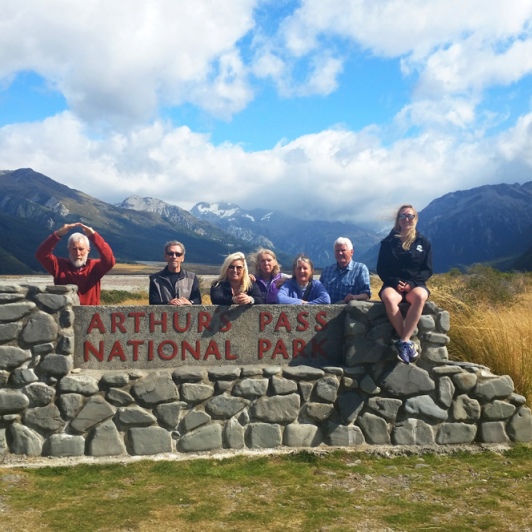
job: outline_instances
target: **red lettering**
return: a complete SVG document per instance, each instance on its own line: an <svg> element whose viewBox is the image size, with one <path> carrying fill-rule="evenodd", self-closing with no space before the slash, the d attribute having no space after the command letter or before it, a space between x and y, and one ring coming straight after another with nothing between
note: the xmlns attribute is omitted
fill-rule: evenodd
<svg viewBox="0 0 532 532"><path fill-rule="evenodd" d="M92 317L86 334L88 334L94 329L98 329L99 332L103 334L107 331L106 330L104 326L100 316L98 313L94 313Z"/></svg>
<svg viewBox="0 0 532 532"><path fill-rule="evenodd" d="M326 311L321 311L317 313L315 318L318 325L314 326L316 331L321 331L327 328L328 326L327 315Z"/></svg>
<svg viewBox="0 0 532 532"><path fill-rule="evenodd" d="M287 351L286 347L282 339L279 339L276 344L272 354L272 359L276 358L277 354L282 354L283 358L285 359L289 359L289 355Z"/></svg>
<svg viewBox="0 0 532 532"><path fill-rule="evenodd" d="M298 326L297 324L296 330L299 331L305 331L309 328L309 323L306 319L309 315L308 311L301 311L297 316Z"/></svg>
<svg viewBox="0 0 532 532"><path fill-rule="evenodd" d="M97 349L88 341L84 341L84 361L87 362L89 361L89 355L91 354L96 357L98 361L102 362L104 357L104 342L102 341L99 342L99 348Z"/></svg>
<svg viewBox="0 0 532 532"><path fill-rule="evenodd" d="M144 341L140 340L128 340L126 345L132 345L133 347L133 361L138 361L139 351L138 353L138 348L139 346L144 344Z"/></svg>
<svg viewBox="0 0 532 532"><path fill-rule="evenodd" d="M174 341L169 340L165 340L159 344L157 351L159 357L163 360L170 360L174 358L178 352L178 348ZM172 351L170 354L166 354L164 350L166 346L170 346Z"/></svg>
<svg viewBox="0 0 532 532"><path fill-rule="evenodd" d="M222 358L217 344L215 340L211 340L208 346L203 359L206 360L209 356L214 355L217 360L219 360Z"/></svg>
<svg viewBox="0 0 532 532"><path fill-rule="evenodd" d="M225 359L228 360L234 360L238 359L238 356L231 353L231 347L230 340L226 340L225 343Z"/></svg>
<svg viewBox="0 0 532 532"><path fill-rule="evenodd" d="M180 333L183 333L189 330L191 326L191 317L190 313L186 313L186 322L184 326L185 327L180 327L179 322L179 313L176 311L173 315L173 326L176 331Z"/></svg>
<svg viewBox="0 0 532 532"><path fill-rule="evenodd" d="M270 340L268 339L259 339L258 342L258 358L259 360L263 359L264 354L271 349L272 345Z"/></svg>
<svg viewBox="0 0 532 532"><path fill-rule="evenodd" d="M145 312L129 312L127 317L133 317L134 319L134 332L137 333L140 331L140 318L145 317Z"/></svg>
<svg viewBox="0 0 532 532"><path fill-rule="evenodd" d="M273 317L271 312L260 312L259 317L259 328L260 332L263 332L268 324L269 324L273 321Z"/></svg>
<svg viewBox="0 0 532 532"><path fill-rule="evenodd" d="M111 313L111 332L114 333L119 329L121 333L126 333L126 329L123 325L124 320L125 322L126 316L122 313Z"/></svg>
<svg viewBox="0 0 532 532"><path fill-rule="evenodd" d="M181 347L182 356L182 360L185 360L186 352L189 352L196 360L200 360L200 341L196 340L195 350L188 342L184 341L183 340Z"/></svg>
<svg viewBox="0 0 532 532"><path fill-rule="evenodd" d="M166 334L167 330L167 314L168 313L164 312L161 315L161 319L157 320L154 313L150 313L149 316L150 321L149 324L150 329L150 333L154 333L155 331L155 326L160 325L161 327L161 332Z"/></svg>
<svg viewBox="0 0 532 532"><path fill-rule="evenodd" d="M153 340L149 340L148 345L148 361L152 361L154 358L154 347Z"/></svg>
<svg viewBox="0 0 532 532"><path fill-rule="evenodd" d="M286 331L291 332L291 328L288 317L284 311L279 315L279 317L275 326L275 331L277 332L281 327L285 327Z"/></svg>
<svg viewBox="0 0 532 532"><path fill-rule="evenodd" d="M318 354L326 358L328 358L328 357L327 353L323 350L322 346L326 339L324 338L318 341L314 339L312 339L312 356L313 358L317 358Z"/></svg>
<svg viewBox="0 0 532 532"><path fill-rule="evenodd" d="M303 350L306 346L306 342L302 339L295 339L292 341L292 345L293 357L294 359L298 357L299 356L306 357L306 355Z"/></svg>
<svg viewBox="0 0 532 532"><path fill-rule="evenodd" d="M110 362L116 355L121 361L125 362L126 361L126 357L121 344L120 341L115 341L112 347L107 361Z"/></svg>
<svg viewBox="0 0 532 532"><path fill-rule="evenodd" d="M228 313L224 312L220 314L220 322L224 324L219 330L221 332L226 332L230 330L231 328L231 324Z"/></svg>
<svg viewBox="0 0 532 532"><path fill-rule="evenodd" d="M211 332L211 328L210 326L212 317L210 313L202 311L198 313L198 332L203 332L204 328Z"/></svg>

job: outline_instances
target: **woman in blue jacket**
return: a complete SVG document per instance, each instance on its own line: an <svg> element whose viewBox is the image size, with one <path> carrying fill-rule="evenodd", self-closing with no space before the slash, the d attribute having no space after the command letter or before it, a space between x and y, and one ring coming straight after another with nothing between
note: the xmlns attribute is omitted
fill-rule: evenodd
<svg viewBox="0 0 532 532"><path fill-rule="evenodd" d="M296 257L293 263L292 274L292 278L288 280L280 287L277 299L279 304L331 304L330 297L322 283L317 280L313 280L313 275L314 269L312 261L302 253Z"/></svg>
<svg viewBox="0 0 532 532"><path fill-rule="evenodd" d="M430 242L416 230L418 215L415 209L410 205L402 205L397 212L394 227L390 233L381 243L376 271L383 282L379 295L385 306L387 315L400 339L393 343L399 360L407 364L416 360L419 356L415 345L410 339L420 318L424 305L428 298L430 293L425 283L432 276L432 252ZM403 320L399 306L404 301L411 303Z"/></svg>

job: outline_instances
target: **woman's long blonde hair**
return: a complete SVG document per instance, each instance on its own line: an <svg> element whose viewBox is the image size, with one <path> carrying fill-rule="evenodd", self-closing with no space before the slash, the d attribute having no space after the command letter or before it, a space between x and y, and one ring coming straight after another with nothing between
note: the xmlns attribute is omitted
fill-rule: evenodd
<svg viewBox="0 0 532 532"><path fill-rule="evenodd" d="M418 218L418 214L416 210L412 205L408 204L403 204L398 210L396 214L395 221L394 229L398 234L395 236L400 239L402 243L402 248L407 251L409 250L415 240L417 231L416 229ZM406 233L401 233L401 227L399 223L399 216L402 210L407 209L407 208L412 209L415 215L414 222L411 228L410 227Z"/></svg>
<svg viewBox="0 0 532 532"><path fill-rule="evenodd" d="M248 291L252 287L252 283L249 277L248 267L246 261L244 253L240 252L236 252L227 256L224 261L221 267L219 276L214 282L213 284L219 284L227 280L227 271L232 262L237 260L242 261L243 265L243 273L241 287L241 291L244 292Z"/></svg>

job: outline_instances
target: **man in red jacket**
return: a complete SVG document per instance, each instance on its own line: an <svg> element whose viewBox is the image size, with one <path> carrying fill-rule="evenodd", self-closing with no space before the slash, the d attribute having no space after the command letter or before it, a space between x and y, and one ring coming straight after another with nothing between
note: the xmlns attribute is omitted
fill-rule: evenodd
<svg viewBox="0 0 532 532"><path fill-rule="evenodd" d="M112 250L100 235L90 227L79 222L70 224L64 224L61 228L50 235L39 247L36 253L36 258L46 270L53 276L55 285L63 285L72 284L78 286L78 293L81 305L100 305L100 279L115 265L115 259ZM74 233L69 237L68 244L69 259L54 256L53 251L59 240L75 227L80 227L84 234L78 232ZM88 259L91 241L93 243L100 255L100 259Z"/></svg>

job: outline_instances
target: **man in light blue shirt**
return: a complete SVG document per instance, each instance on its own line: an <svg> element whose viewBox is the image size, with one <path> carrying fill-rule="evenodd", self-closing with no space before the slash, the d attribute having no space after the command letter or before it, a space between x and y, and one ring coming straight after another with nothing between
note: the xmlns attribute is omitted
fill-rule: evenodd
<svg viewBox="0 0 532 532"><path fill-rule="evenodd" d="M341 237L334 242L334 252L337 263L326 267L321 274L320 281L325 287L330 296L332 302L343 304L353 300L365 301L370 299L371 295L369 272L367 266L352 260L354 252L353 245L349 238Z"/></svg>

